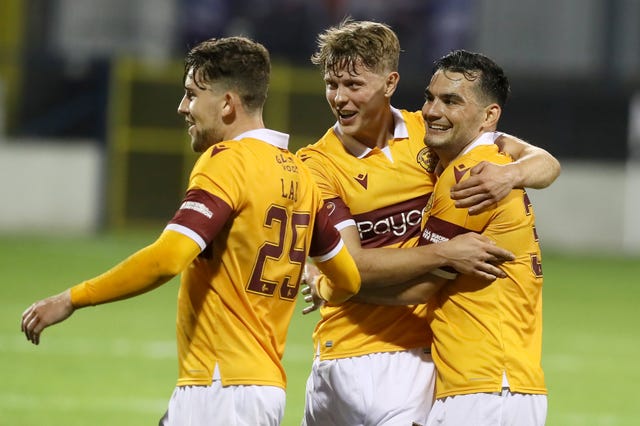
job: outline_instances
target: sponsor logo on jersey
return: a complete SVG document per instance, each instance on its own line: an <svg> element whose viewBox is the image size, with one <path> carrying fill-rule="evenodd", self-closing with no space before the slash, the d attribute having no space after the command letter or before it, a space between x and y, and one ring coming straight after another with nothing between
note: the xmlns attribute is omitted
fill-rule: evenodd
<svg viewBox="0 0 640 426"><path fill-rule="evenodd" d="M437 243L444 242L449 240L450 239L446 237L438 234L428 229L425 229L422 234L422 239L430 243Z"/></svg>
<svg viewBox="0 0 640 426"><path fill-rule="evenodd" d="M361 240L364 247L380 247L396 243L404 243L406 239L420 234L420 229L424 208L430 195L421 196L411 200L384 208L360 214L354 216Z"/></svg>
<svg viewBox="0 0 640 426"><path fill-rule="evenodd" d="M353 178L365 189L367 189L368 181L368 174L365 174L361 173L357 176Z"/></svg>
<svg viewBox="0 0 640 426"><path fill-rule="evenodd" d="M202 203L194 201L184 201L180 207L181 210L186 209L195 211L201 214L210 219L213 217L213 213L207 206Z"/></svg>
<svg viewBox="0 0 640 426"><path fill-rule="evenodd" d="M381 235L390 233L398 237L404 236L411 227L420 225L423 212L421 208L378 219L377 221L358 221L357 225L362 241L371 235Z"/></svg>
<svg viewBox="0 0 640 426"><path fill-rule="evenodd" d="M420 236L420 245L444 242L458 235L472 231L470 230L435 216L429 215L426 220L425 226Z"/></svg>

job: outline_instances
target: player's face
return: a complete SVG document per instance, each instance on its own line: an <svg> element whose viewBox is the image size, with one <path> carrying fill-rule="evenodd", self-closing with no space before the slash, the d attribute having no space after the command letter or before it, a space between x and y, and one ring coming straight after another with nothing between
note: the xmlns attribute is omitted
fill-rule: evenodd
<svg viewBox="0 0 640 426"><path fill-rule="evenodd" d="M387 123L384 119L389 110L390 97L395 87L395 79L391 91L389 85L389 74L372 72L361 64L357 63L355 69L350 73L348 67L340 68L336 73L329 71L325 73L326 98L334 114L343 133L350 136L364 144L373 147L382 131L386 132Z"/></svg>
<svg viewBox="0 0 640 426"><path fill-rule="evenodd" d="M223 140L222 131L223 127L221 118L223 101L222 95L216 91L212 85L203 83L199 79L199 88L195 83L194 78L197 78L199 73L193 74L193 70L189 70L184 85L185 93L179 104L178 113L183 115L188 126L188 133L191 138L191 143L192 149L196 152L203 152L213 145Z"/></svg>
<svg viewBox="0 0 640 426"><path fill-rule="evenodd" d="M426 126L425 145L451 153L456 156L463 148L477 138L485 129L486 108L479 99L479 89L475 86L479 84L477 80L470 81L461 73L439 70L434 74L426 91L426 99L422 109L422 113Z"/></svg>

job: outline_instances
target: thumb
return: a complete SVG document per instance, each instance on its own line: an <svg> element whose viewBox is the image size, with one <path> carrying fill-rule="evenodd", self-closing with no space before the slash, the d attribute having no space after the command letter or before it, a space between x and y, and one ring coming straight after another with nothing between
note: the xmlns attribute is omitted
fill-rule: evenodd
<svg viewBox="0 0 640 426"><path fill-rule="evenodd" d="M487 162L483 161L472 167L470 171L470 175L475 175L479 174L484 170L486 163Z"/></svg>

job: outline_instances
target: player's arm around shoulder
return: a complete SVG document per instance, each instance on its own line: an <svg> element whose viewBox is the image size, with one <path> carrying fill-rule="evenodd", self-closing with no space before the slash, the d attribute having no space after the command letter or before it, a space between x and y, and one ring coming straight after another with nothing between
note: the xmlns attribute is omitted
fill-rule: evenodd
<svg viewBox="0 0 640 426"><path fill-rule="evenodd" d="M512 176L513 187L518 188L528 188L541 189L546 188L552 184L561 173L561 166L559 161L552 155L544 149L528 143L521 139L511 135L501 133L495 141L501 152L505 152L513 158L514 162L506 166L507 169L512 169Z"/></svg>
<svg viewBox="0 0 640 426"><path fill-rule="evenodd" d="M487 161L480 162L471 169L470 178L454 186L451 191L451 197L459 208L469 208L470 214L476 214L496 203L508 195L513 188L532 188L541 189L550 186L559 175L561 170L560 163L550 153L543 149L525 142L518 138L505 134L499 134L495 142L499 149L515 160L507 164L498 164Z"/></svg>
<svg viewBox="0 0 640 426"><path fill-rule="evenodd" d="M427 303L442 287L448 281L446 278L427 273L424 277L400 284L383 287L378 287L362 288L360 292L352 298L355 301L372 304L385 305L411 305Z"/></svg>

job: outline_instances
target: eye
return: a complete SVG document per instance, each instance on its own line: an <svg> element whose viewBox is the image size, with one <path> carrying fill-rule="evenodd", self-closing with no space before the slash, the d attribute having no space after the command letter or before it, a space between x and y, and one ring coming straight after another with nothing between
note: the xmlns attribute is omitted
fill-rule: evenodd
<svg viewBox="0 0 640 426"><path fill-rule="evenodd" d="M459 103L459 99L455 96L452 96L446 95L441 97L442 103L446 105L454 105L458 103Z"/></svg>

